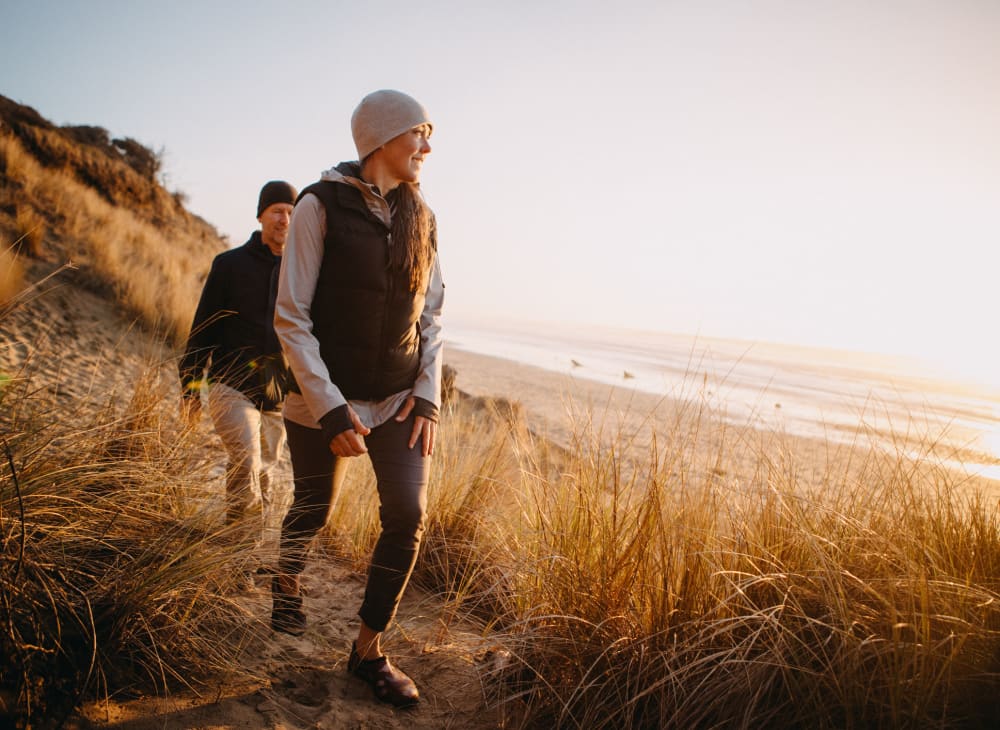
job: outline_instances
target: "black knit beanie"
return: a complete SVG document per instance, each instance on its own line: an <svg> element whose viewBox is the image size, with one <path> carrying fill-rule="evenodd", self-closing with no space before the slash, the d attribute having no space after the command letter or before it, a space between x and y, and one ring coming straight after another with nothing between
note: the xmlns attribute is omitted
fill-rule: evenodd
<svg viewBox="0 0 1000 730"><path fill-rule="evenodd" d="M275 203L286 203L293 206L297 197L297 192L293 186L285 181L273 180L266 183L262 188L260 192L257 210L257 217L259 218L266 208Z"/></svg>

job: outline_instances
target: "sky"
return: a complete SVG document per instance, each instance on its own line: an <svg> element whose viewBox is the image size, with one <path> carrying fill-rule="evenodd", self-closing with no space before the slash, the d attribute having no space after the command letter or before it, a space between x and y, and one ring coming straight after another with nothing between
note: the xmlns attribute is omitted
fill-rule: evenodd
<svg viewBox="0 0 1000 730"><path fill-rule="evenodd" d="M185 193L190 207L238 245L254 230L257 193L266 180L282 177L302 189L333 164L356 157L348 125L351 111L365 94L380 87L401 89L423 102L435 125L421 186L437 217L448 317L467 324L490 319L584 323L912 356L956 374L1000 386L1000 338L995 333L1000 236L1000 6L996 0L533 0L425 2L298 0L292 3L0 0L0 93L33 107L56 124L93 124L163 151L167 187Z"/></svg>

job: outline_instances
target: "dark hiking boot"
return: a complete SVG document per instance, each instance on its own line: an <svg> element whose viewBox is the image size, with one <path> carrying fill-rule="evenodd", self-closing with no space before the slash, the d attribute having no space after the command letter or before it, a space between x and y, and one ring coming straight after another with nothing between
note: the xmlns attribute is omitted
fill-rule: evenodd
<svg viewBox="0 0 1000 730"><path fill-rule="evenodd" d="M302 607L302 595L291 595L280 592L278 577L274 576L272 580L272 603L271 626L274 631L281 632L294 636L300 636L306 631L306 617Z"/></svg>
<svg viewBox="0 0 1000 730"><path fill-rule="evenodd" d="M364 680L373 689L376 699L393 705L398 708L412 707L419 703L419 693L413 680L402 671L392 666L387 657L381 656L372 660L362 660L358 654L354 644L348 662L348 672Z"/></svg>

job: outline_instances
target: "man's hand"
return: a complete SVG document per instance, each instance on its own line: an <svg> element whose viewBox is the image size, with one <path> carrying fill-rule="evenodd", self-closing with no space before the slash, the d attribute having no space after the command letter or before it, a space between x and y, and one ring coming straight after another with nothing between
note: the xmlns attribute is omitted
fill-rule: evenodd
<svg viewBox="0 0 1000 730"><path fill-rule="evenodd" d="M349 457L362 455L368 452L363 437L370 433L370 429L363 424L353 408L348 405L348 412L354 428L343 431L336 435L331 441L329 447L332 453L339 457Z"/></svg>
<svg viewBox="0 0 1000 730"><path fill-rule="evenodd" d="M435 440L437 423L421 416L416 416L408 445L411 450L420 439L422 455L426 457L432 454ZM406 420L415 405L415 397L410 395L394 419L398 422L402 422Z"/></svg>

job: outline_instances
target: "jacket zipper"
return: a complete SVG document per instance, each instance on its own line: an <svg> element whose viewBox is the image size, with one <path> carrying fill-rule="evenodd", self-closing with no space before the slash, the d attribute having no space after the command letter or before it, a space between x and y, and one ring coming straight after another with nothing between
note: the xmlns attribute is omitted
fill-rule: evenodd
<svg viewBox="0 0 1000 730"><path fill-rule="evenodd" d="M393 272L388 263L391 257L392 235L390 230L386 235L387 282L386 297L384 303L383 319L379 341L375 371L371 385L372 391L371 396L374 400L376 387L383 378L382 368L387 346L386 332L387 333L394 291L394 281Z"/></svg>

